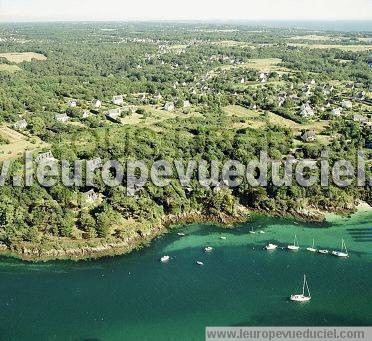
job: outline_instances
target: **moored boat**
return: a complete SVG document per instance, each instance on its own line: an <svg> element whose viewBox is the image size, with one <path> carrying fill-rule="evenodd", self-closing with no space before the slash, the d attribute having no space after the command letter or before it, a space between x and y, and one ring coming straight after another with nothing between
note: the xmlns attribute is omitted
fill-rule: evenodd
<svg viewBox="0 0 372 341"><path fill-rule="evenodd" d="M278 247L279 246L271 243L269 243L269 244L265 246L265 249L269 251L276 250Z"/></svg>
<svg viewBox="0 0 372 341"><path fill-rule="evenodd" d="M288 250L295 251L299 250L299 246L297 240L297 236L295 235L294 241L293 245L288 245L287 248Z"/></svg>
<svg viewBox="0 0 372 341"><path fill-rule="evenodd" d="M306 275L304 275L304 279L303 284L302 294L294 294L290 296L290 300L296 302L307 302L311 300L311 296L307 282L306 277ZM305 286L307 290L307 295L305 295Z"/></svg>
<svg viewBox="0 0 372 341"><path fill-rule="evenodd" d="M170 256L166 255L162 257L161 256L160 261L163 263L165 263L169 261L170 260Z"/></svg>

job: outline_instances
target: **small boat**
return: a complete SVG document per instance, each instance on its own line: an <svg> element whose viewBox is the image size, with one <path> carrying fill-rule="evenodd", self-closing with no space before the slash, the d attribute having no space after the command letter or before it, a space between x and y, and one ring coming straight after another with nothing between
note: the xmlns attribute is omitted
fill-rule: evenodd
<svg viewBox="0 0 372 341"><path fill-rule="evenodd" d="M297 237L295 234L294 243L293 245L288 245L287 248L288 250L295 251L299 250L299 246L297 241Z"/></svg>
<svg viewBox="0 0 372 341"><path fill-rule="evenodd" d="M185 236L185 233L182 233L180 232L176 234L179 236Z"/></svg>
<svg viewBox="0 0 372 341"><path fill-rule="evenodd" d="M306 250L312 252L317 252L317 250L315 247L314 237L313 240L312 246L307 248Z"/></svg>
<svg viewBox="0 0 372 341"><path fill-rule="evenodd" d="M196 264L200 266L203 266L204 264L204 263L200 261L196 261Z"/></svg>
<svg viewBox="0 0 372 341"><path fill-rule="evenodd" d="M271 243L269 243L269 244L265 246L265 249L269 251L274 250L276 250L278 247L279 246Z"/></svg>
<svg viewBox="0 0 372 341"><path fill-rule="evenodd" d="M290 296L290 300L292 301L299 302L306 302L311 300L311 296L307 282L306 277L306 275L304 275L303 287L302 294L295 294ZM305 285L307 289L307 296L305 296Z"/></svg>
<svg viewBox="0 0 372 341"><path fill-rule="evenodd" d="M160 261L163 263L165 263L169 261L170 260L170 256L166 255L162 257L161 256Z"/></svg>
<svg viewBox="0 0 372 341"><path fill-rule="evenodd" d="M348 253L345 242L344 243L344 239L342 239L342 244L341 251L332 251L332 255L339 257L347 257L349 256Z"/></svg>
<svg viewBox="0 0 372 341"><path fill-rule="evenodd" d="M258 232L261 234L265 234L265 231L261 230Z"/></svg>
<svg viewBox="0 0 372 341"><path fill-rule="evenodd" d="M212 252L213 250L213 248L211 247L205 247L204 251L207 252Z"/></svg>
<svg viewBox="0 0 372 341"><path fill-rule="evenodd" d="M253 226L249 232L250 234L254 234L257 233L253 230Z"/></svg>
<svg viewBox="0 0 372 341"><path fill-rule="evenodd" d="M224 236L221 236L220 239L222 240L226 240L228 238Z"/></svg>
<svg viewBox="0 0 372 341"><path fill-rule="evenodd" d="M319 253L324 254L328 254L329 252L330 251L323 249L325 250L318 250Z"/></svg>

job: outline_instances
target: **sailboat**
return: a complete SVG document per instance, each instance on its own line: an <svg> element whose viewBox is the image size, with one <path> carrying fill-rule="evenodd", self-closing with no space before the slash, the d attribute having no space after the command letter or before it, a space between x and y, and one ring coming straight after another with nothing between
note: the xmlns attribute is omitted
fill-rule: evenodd
<svg viewBox="0 0 372 341"><path fill-rule="evenodd" d="M166 255L162 257L161 256L160 260L162 263L166 263L170 260L170 256Z"/></svg>
<svg viewBox="0 0 372 341"><path fill-rule="evenodd" d="M347 257L349 256L348 253L345 242L344 243L344 239L342 239L342 244L341 251L332 251L332 255L339 257Z"/></svg>
<svg viewBox="0 0 372 341"><path fill-rule="evenodd" d="M253 226L249 232L250 234L254 234L257 233L253 230Z"/></svg>
<svg viewBox="0 0 372 341"><path fill-rule="evenodd" d="M270 243L269 244L265 246L265 249L269 251L272 251L277 249L278 247L278 245Z"/></svg>
<svg viewBox="0 0 372 341"><path fill-rule="evenodd" d="M299 250L299 246L297 241L297 237L295 234L294 243L293 245L288 245L287 248L288 249L292 251L296 251Z"/></svg>
<svg viewBox="0 0 372 341"><path fill-rule="evenodd" d="M307 248L306 250L312 252L317 252L317 250L315 247L314 237L313 240L312 246Z"/></svg>
<svg viewBox="0 0 372 341"><path fill-rule="evenodd" d="M292 301L299 302L306 302L311 300L311 296L307 282L306 277L306 275L304 275L303 287L302 294L295 294L290 296L290 300ZM305 296L305 287L306 285L307 292L307 296Z"/></svg>

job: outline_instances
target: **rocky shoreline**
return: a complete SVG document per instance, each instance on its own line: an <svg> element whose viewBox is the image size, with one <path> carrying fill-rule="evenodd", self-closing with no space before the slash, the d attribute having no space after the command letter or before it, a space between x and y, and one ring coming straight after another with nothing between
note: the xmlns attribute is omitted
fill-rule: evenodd
<svg viewBox="0 0 372 341"><path fill-rule="evenodd" d="M81 260L94 259L125 254L143 247L147 245L154 239L168 232L173 225L193 223L214 223L227 228L232 228L235 224L247 221L251 213L262 214L284 218L290 218L310 222L316 222L320 223L325 221L327 212L309 208L284 213L281 211L257 210L249 210L243 206L239 206L236 211L236 215L231 215L221 214L217 216L203 214L199 212L190 212L177 215L167 215L145 232L142 231L130 237L124 239L98 240L92 245L92 241L75 241L76 246L65 248L62 246L45 249L44 244L30 245L24 245L14 249L9 249L5 244L0 244L0 255L16 258L26 261L37 262L44 262L54 260Z"/></svg>

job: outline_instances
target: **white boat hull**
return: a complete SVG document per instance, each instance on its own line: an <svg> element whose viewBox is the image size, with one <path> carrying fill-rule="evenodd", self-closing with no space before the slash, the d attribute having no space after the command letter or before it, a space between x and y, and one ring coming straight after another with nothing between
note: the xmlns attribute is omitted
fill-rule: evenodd
<svg viewBox="0 0 372 341"><path fill-rule="evenodd" d="M290 245L286 247L288 248L286 249L293 251L298 251L299 249L299 247L298 246Z"/></svg>
<svg viewBox="0 0 372 341"><path fill-rule="evenodd" d="M278 247L279 246L272 244L268 244L270 245L265 246L265 249L269 251L272 251L277 249Z"/></svg>
<svg viewBox="0 0 372 341"><path fill-rule="evenodd" d="M311 300L311 297L302 295L291 295L290 298L291 301L298 302L307 302Z"/></svg>
<svg viewBox="0 0 372 341"><path fill-rule="evenodd" d="M317 252L317 249L310 247L305 250L312 252Z"/></svg>
<svg viewBox="0 0 372 341"><path fill-rule="evenodd" d="M339 257L343 257L344 258L348 257L348 254L343 252L335 251L334 252L333 250L332 255Z"/></svg>
<svg viewBox="0 0 372 341"><path fill-rule="evenodd" d="M167 263L170 259L170 257L169 256L165 256L163 257L159 260L163 263Z"/></svg>
<svg viewBox="0 0 372 341"><path fill-rule="evenodd" d="M327 254L330 252L327 250L319 250L318 252L322 254Z"/></svg>

